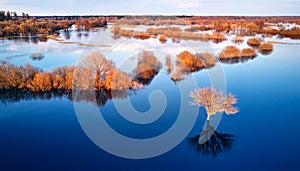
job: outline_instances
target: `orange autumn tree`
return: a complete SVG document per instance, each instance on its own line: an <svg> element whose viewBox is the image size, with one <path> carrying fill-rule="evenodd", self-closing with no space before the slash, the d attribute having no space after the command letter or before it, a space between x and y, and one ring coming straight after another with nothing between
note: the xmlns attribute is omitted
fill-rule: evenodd
<svg viewBox="0 0 300 171"><path fill-rule="evenodd" d="M210 120L210 116L215 114L218 112L223 112L223 111L227 114L236 114L239 110L238 108L233 106L233 105L237 103L237 98L235 98L233 94L229 93L228 95L223 95L225 94L221 91L217 91L215 88L211 87L206 87L202 88L196 89L189 95L194 99L189 103L192 105L198 106L202 106L206 109L207 115L207 120Z"/></svg>

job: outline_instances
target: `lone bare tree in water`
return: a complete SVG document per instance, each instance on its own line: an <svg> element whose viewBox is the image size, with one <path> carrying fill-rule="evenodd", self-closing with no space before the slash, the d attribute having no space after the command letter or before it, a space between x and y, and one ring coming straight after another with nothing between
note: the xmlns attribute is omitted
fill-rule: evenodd
<svg viewBox="0 0 300 171"><path fill-rule="evenodd" d="M207 120L210 120L210 116L215 114L218 112L223 112L223 111L227 114L235 114L240 110L236 107L232 106L232 105L237 103L237 99L235 98L233 94L229 93L226 97L222 91L217 91L215 88L211 87L203 87L205 88L200 88L193 91L190 96L193 98L193 101L189 103L196 106L202 106L206 109L207 115Z"/></svg>

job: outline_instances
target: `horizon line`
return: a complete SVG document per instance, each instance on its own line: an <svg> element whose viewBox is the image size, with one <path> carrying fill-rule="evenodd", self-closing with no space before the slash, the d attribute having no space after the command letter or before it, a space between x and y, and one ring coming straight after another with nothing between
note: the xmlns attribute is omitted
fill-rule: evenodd
<svg viewBox="0 0 300 171"><path fill-rule="evenodd" d="M207 16L226 17L265 17L300 17L300 14L285 14L259 15L254 15L244 14L240 15L236 14L216 14L212 15L204 14L199 15L191 14L52 14L40 14L30 15L29 13L29 16L33 17L37 16L35 17L41 16L46 17L65 16L185 16L189 17L198 16ZM18 16L20 16L19 14Z"/></svg>

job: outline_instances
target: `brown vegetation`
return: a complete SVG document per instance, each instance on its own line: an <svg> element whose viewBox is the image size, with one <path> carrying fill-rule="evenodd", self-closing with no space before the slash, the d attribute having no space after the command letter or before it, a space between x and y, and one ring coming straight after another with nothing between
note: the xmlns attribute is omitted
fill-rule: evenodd
<svg viewBox="0 0 300 171"><path fill-rule="evenodd" d="M202 88L196 89L189 95L193 98L193 101L189 103L192 105L198 106L202 106L206 109L207 115L207 120L210 120L210 116L215 114L218 112L223 112L223 111L227 114L235 114L240 110L236 107L232 106L232 105L237 103L237 99L235 98L233 94L229 93L228 95L223 95L225 94L221 91L217 91L215 88L211 87L206 87Z"/></svg>
<svg viewBox="0 0 300 171"><path fill-rule="evenodd" d="M251 48L245 48L243 49L242 49L241 53L241 57L256 57L257 55L257 51L255 49Z"/></svg>
<svg viewBox="0 0 300 171"><path fill-rule="evenodd" d="M129 17L124 17L117 21L116 23L120 25L153 25L157 26L162 25L186 25L187 23L185 20L177 18L178 17L172 16L127 16Z"/></svg>
<svg viewBox="0 0 300 171"><path fill-rule="evenodd" d="M171 75L171 79L174 81L179 81L184 79L189 73L194 72L200 71L202 69L206 68L210 68L214 66L216 62L216 57L217 56L212 53L205 52L197 54L193 54L187 51L183 51L176 56L176 64L173 68L170 57L167 57L166 63L168 71Z"/></svg>
<svg viewBox="0 0 300 171"><path fill-rule="evenodd" d="M151 37L157 38L155 37L160 34L159 39L160 43L165 43L167 40L167 38L179 39L196 40L202 40L206 41L211 40L217 43L227 40L226 36L218 32L213 32L213 34L203 33L199 33L185 32L181 30L181 29L177 27L163 28L148 28L145 32L123 29L117 25L114 25L111 31L117 38L117 34L118 35L129 38L144 39L148 39Z"/></svg>
<svg viewBox="0 0 300 171"><path fill-rule="evenodd" d="M201 59L203 63L205 68L209 68L214 66L216 62L216 55L212 53L206 52L202 52L204 53L200 53L196 55Z"/></svg>
<svg viewBox="0 0 300 171"><path fill-rule="evenodd" d="M75 24L77 29L80 30L106 26L108 22L113 22L119 25L149 25L158 26L162 25L168 27L172 25L191 25L190 27L185 29L184 31L180 30L180 36L176 35L172 35L173 37L191 39L203 39L203 35L188 34L200 31L213 30L220 33L238 34L242 36L255 36L255 34L263 34L278 35L281 37L288 37L294 39L300 39L300 28L296 27L289 29L285 28L281 23L291 23L300 24L300 17L295 16L257 17L235 16L177 16L108 16L61 16L39 16L31 17L27 14L23 13L22 16L18 16L15 12L10 12L0 11L0 36L7 36L23 34L24 35L49 34L53 34L54 32L62 29L67 30L71 25ZM219 38L209 38L212 40L218 42L224 40L224 36L215 35ZM22 26L20 25L27 20L31 20ZM271 25L279 26L277 29L272 28ZM172 37L164 33L168 37ZM208 39L206 34L205 39Z"/></svg>
<svg viewBox="0 0 300 171"><path fill-rule="evenodd" d="M186 31L209 30L215 30L219 32L224 32L236 34L239 34L243 36L253 36L256 34L263 34L278 35L282 37L288 37L294 39L300 39L300 28L296 27L291 29L287 29L281 24L283 23L300 24L300 16L280 16L268 17L234 16L194 16L192 17L184 17L183 19L187 21L189 24L194 25L190 28L186 29ZM272 24L279 27L279 29L275 29L269 26Z"/></svg>
<svg viewBox="0 0 300 171"><path fill-rule="evenodd" d="M159 34L164 35L170 38L186 39L197 40L212 40L216 42L220 42L228 39L225 36L219 32L215 32L212 34L204 33L200 33L186 32L177 27L172 27L170 28L149 28L145 31L148 33L156 35Z"/></svg>
<svg viewBox="0 0 300 171"><path fill-rule="evenodd" d="M181 71L186 72L193 72L201 69L205 67L205 66L202 60L198 56L194 55L191 53L187 51L184 51L177 55L177 63L182 64L183 64Z"/></svg>
<svg viewBox="0 0 300 171"><path fill-rule="evenodd" d="M240 49L238 47L234 46L226 46L219 54L220 59L232 58L236 58L240 57L241 53Z"/></svg>
<svg viewBox="0 0 300 171"><path fill-rule="evenodd" d="M72 16L66 17L31 17L27 14L22 13L22 17L18 16L16 12L12 12L8 11L6 15L4 11L0 11L0 37L9 36L35 36L39 34L47 34L45 35L53 34L60 30L68 31L71 26L76 23L77 29L83 29L87 30L91 28L99 27L103 27L107 25L107 21L113 17L84 17L86 18L80 17L70 17ZM13 14L13 16L10 15Z"/></svg>
<svg viewBox="0 0 300 171"><path fill-rule="evenodd" d="M62 88L66 90L71 90L71 84L72 78L69 77L74 75L73 74L74 67L68 67L58 68L51 72L44 72L38 68L32 67L29 63L24 66L15 66L6 62L2 62L0 66L0 89L9 89L13 88L24 89L28 89L32 91L49 91L53 88Z"/></svg>
<svg viewBox="0 0 300 171"><path fill-rule="evenodd" d="M93 18L80 18L80 19L75 21L75 25L77 30L88 30L92 28L103 27L107 26L107 18L103 17L97 17Z"/></svg>
<svg viewBox="0 0 300 171"><path fill-rule="evenodd" d="M143 84L144 84L148 85L151 81L158 73L160 70L162 66L161 62L157 60L158 59L154 56L153 52L148 51L144 51L138 54L138 56L137 61L138 59L138 63L135 70L135 75L137 80Z"/></svg>
<svg viewBox="0 0 300 171"><path fill-rule="evenodd" d="M259 38L252 37L254 38L249 38L247 41L247 43L248 45L253 47L257 47L261 44L262 40Z"/></svg>
<svg viewBox="0 0 300 171"><path fill-rule="evenodd" d="M296 27L293 28L288 30L283 30L278 34L281 35L283 37L288 37L294 39L300 39L300 28Z"/></svg>
<svg viewBox="0 0 300 171"><path fill-rule="evenodd" d="M269 43L262 43L258 48L259 51L272 51L273 49L273 44Z"/></svg>
<svg viewBox="0 0 300 171"><path fill-rule="evenodd" d="M52 34L59 30L68 30L69 28L73 23L72 21L63 21L49 20L45 20L25 19L22 18L15 21L11 20L5 21L0 22L0 36L17 36L22 35L24 36L31 35L31 36L39 34Z"/></svg>
<svg viewBox="0 0 300 171"><path fill-rule="evenodd" d="M39 92L50 91L56 89L60 89L66 91L71 91L73 87L79 90L85 91L90 90L96 91L105 90L126 90L131 88L133 80L133 76L122 71L116 68L111 61L107 60L100 54L95 54L95 53L88 56L75 67L68 66L56 68L49 72L43 71L28 64L25 66L15 66L6 62L2 62L0 66L0 89L9 89L13 88L24 89L28 89L34 92ZM74 70L76 76L74 79L73 75Z"/></svg>
<svg viewBox="0 0 300 171"><path fill-rule="evenodd" d="M273 44L271 43L262 43L258 48L258 50L261 54L266 55L268 55L272 53L273 49Z"/></svg>
<svg viewBox="0 0 300 171"><path fill-rule="evenodd" d="M257 52L252 48L245 48L241 50L238 47L230 45L231 46L226 46L219 54L219 56L220 60L224 60L234 58L248 57L253 58L257 56Z"/></svg>
<svg viewBox="0 0 300 171"><path fill-rule="evenodd" d="M195 55L187 51L184 51L182 52L176 56L176 65L171 73L171 79L175 81L179 81L185 78L187 74L198 71L204 68L208 68L213 66L215 63L215 57L213 54L209 53L205 53L195 54ZM172 66L171 64L168 65Z"/></svg>
<svg viewBox="0 0 300 171"><path fill-rule="evenodd" d="M239 36L235 36L232 40L232 42L236 44L240 44L244 42L244 41L243 37Z"/></svg>
<svg viewBox="0 0 300 171"><path fill-rule="evenodd" d="M97 91L106 90L116 90L121 91L125 90L130 89L133 80L133 76L120 70L116 68L111 60L108 60L101 54L95 52L86 56L79 61L77 66L76 66L74 75L77 75L74 79L74 88L81 90L93 90Z"/></svg>
<svg viewBox="0 0 300 171"><path fill-rule="evenodd" d="M163 44L165 44L167 41L167 37L164 35L160 35L159 37L159 41Z"/></svg>
<svg viewBox="0 0 300 171"><path fill-rule="evenodd" d="M121 36L129 38L141 39L142 40L148 39L152 36L149 33L137 31L132 30L128 30L120 28L118 25L114 25L111 30L111 31L114 35L114 37L118 37Z"/></svg>
<svg viewBox="0 0 300 171"><path fill-rule="evenodd" d="M49 72L33 67L29 64L22 66L16 66L6 62L2 62L0 66L0 89L27 89L33 92L45 92L57 90L70 91L74 88L78 91L103 91L107 90L126 91L130 89L137 89L144 86L142 84L149 84L162 67L160 62L155 57L152 52L145 51L138 54L138 63L135 71L135 75L127 73L115 67L114 63L110 60L105 59L101 54L94 52L81 59L76 67L68 66L56 68Z"/></svg>

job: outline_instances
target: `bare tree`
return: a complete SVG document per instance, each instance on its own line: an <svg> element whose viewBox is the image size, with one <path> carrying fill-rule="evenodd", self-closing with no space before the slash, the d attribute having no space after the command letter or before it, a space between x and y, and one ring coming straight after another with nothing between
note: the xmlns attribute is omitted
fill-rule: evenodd
<svg viewBox="0 0 300 171"><path fill-rule="evenodd" d="M237 103L237 99L235 98L233 94L229 93L226 97L222 91L217 91L215 88L211 87L203 87L205 88L200 88L193 91L190 96L194 99L189 103L192 105L198 106L202 106L206 109L207 115L207 120L210 120L210 116L215 114L218 112L223 112L223 111L227 114L235 114L240 110L236 107L232 106L232 105Z"/></svg>
<svg viewBox="0 0 300 171"><path fill-rule="evenodd" d="M13 12L14 20L16 20L18 19L17 13L15 11Z"/></svg>
<svg viewBox="0 0 300 171"><path fill-rule="evenodd" d="M12 12L8 11L6 13L6 18L7 20L11 20L11 13Z"/></svg>

